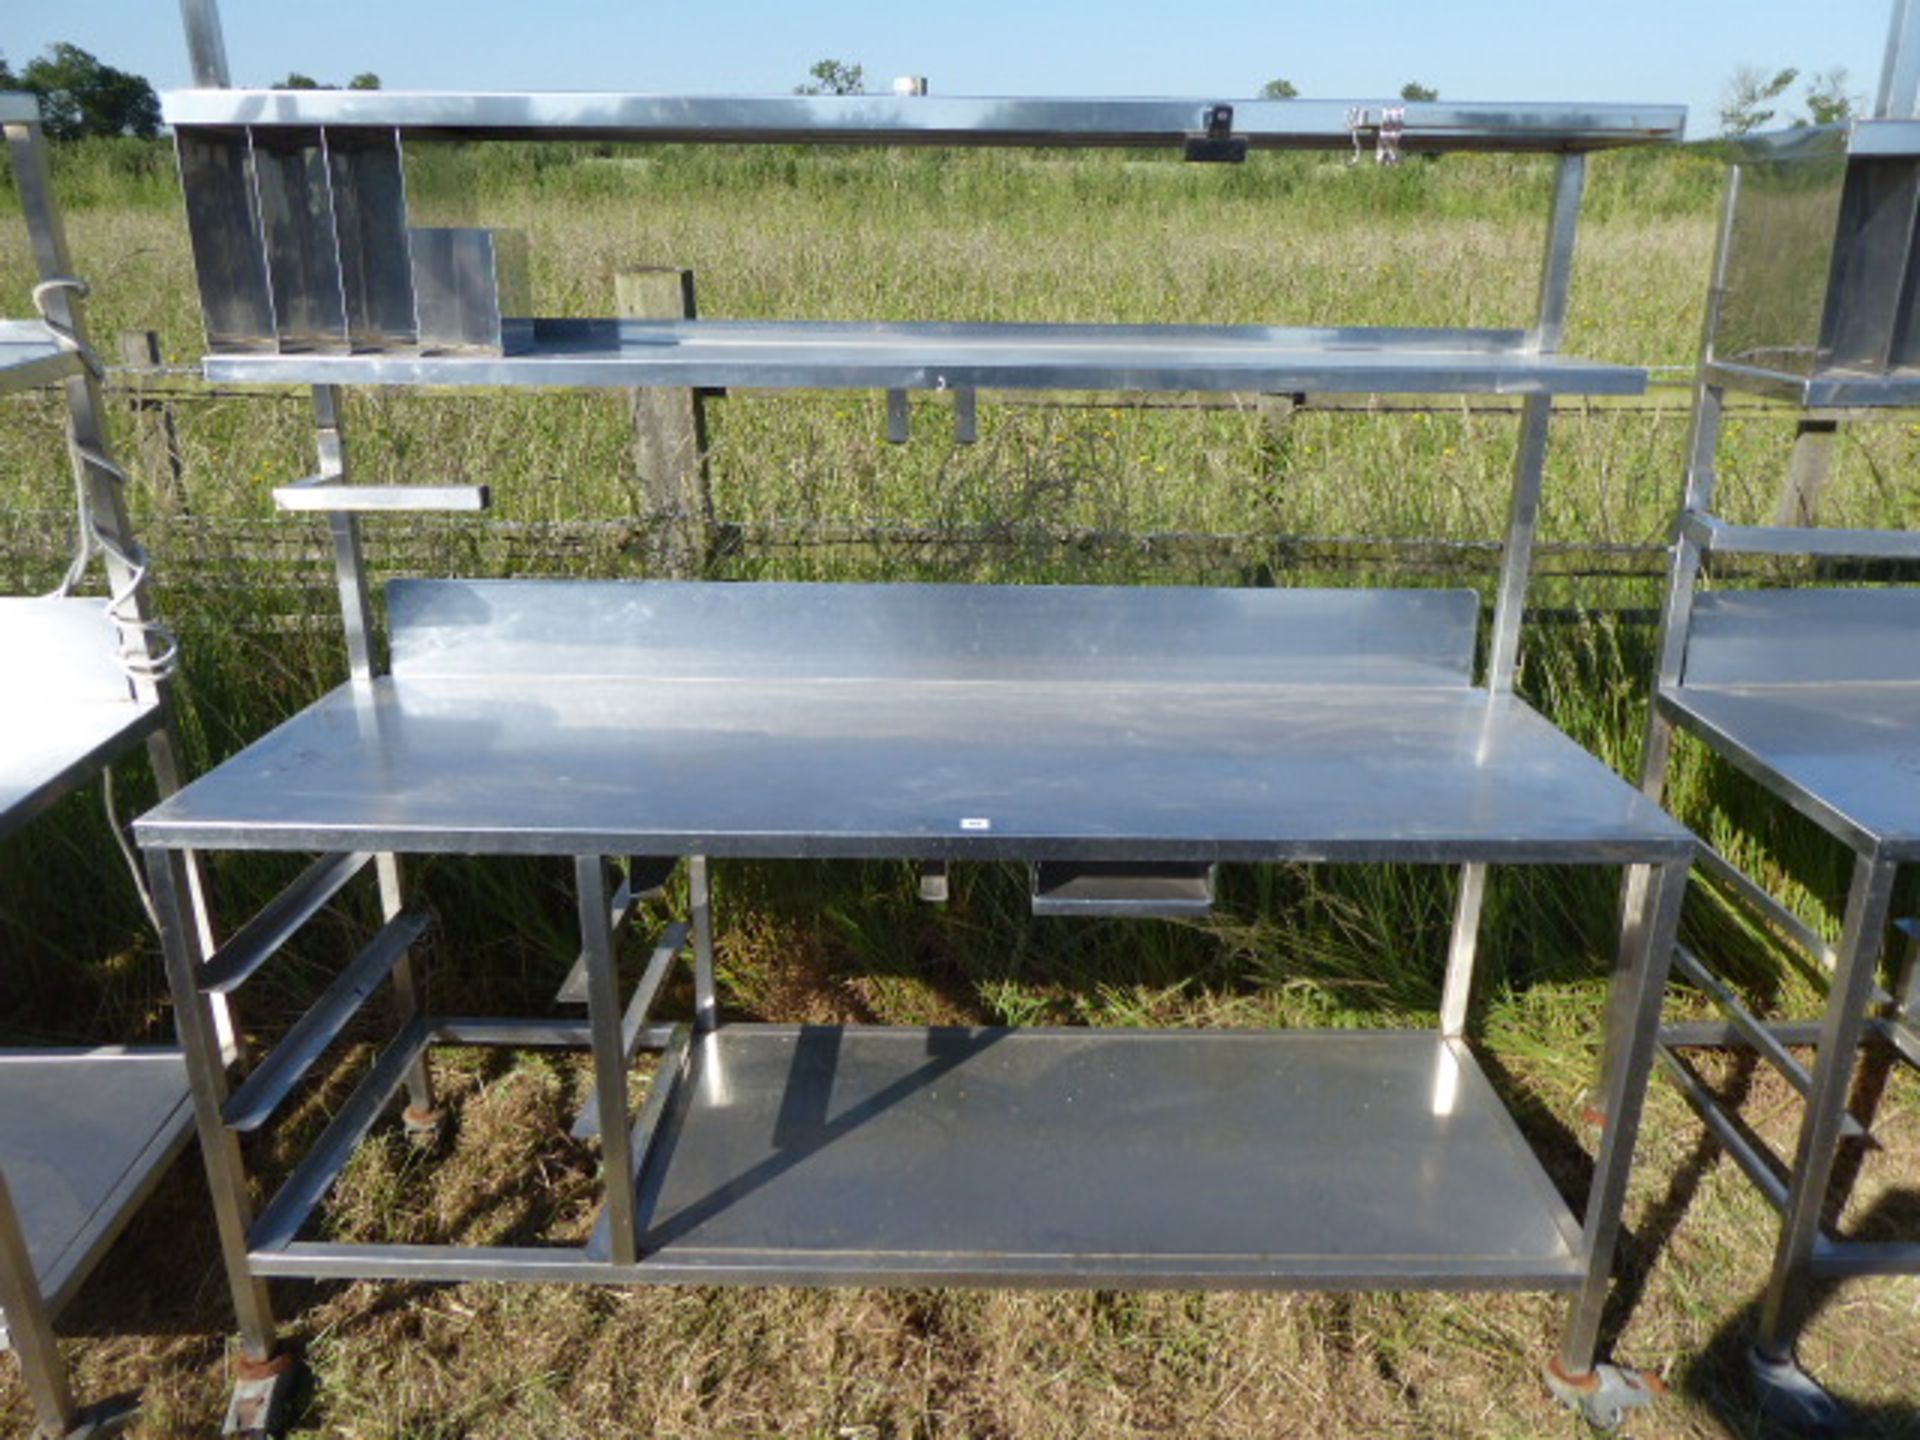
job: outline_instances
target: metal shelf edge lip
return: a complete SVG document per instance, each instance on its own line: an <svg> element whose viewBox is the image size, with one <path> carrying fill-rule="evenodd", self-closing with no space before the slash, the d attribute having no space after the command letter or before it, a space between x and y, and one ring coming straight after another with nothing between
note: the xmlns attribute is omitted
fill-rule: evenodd
<svg viewBox="0 0 1920 1440"><path fill-rule="evenodd" d="M1909 370L1882 372L1829 369L1802 373L1718 359L1705 363L1702 373L1708 382L1808 409L1845 409L1910 408L1920 404L1920 372Z"/></svg>
<svg viewBox="0 0 1920 1440"><path fill-rule="evenodd" d="M1528 351L1507 332L1416 330L1348 332L1274 327L1193 327L998 325L861 325L804 321L540 321L530 347L499 355L428 355L400 352L325 354L213 353L202 360L211 383L270 383L602 387L670 386L826 389L1167 391L1171 392L1466 393L1638 396L1647 388L1645 368Z"/></svg>
<svg viewBox="0 0 1920 1440"><path fill-rule="evenodd" d="M1372 117L1389 107L1405 111L1402 149L1579 150L1675 141L1687 114L1683 106L1632 104L1366 101L1337 99L1278 101L1228 98L1116 98L824 96L685 96L607 92L305 92L193 89L164 94L162 113L172 127L376 127L493 138L765 143L811 142L948 145L1175 146L1207 128L1207 115L1219 104L1232 104L1232 134L1256 148L1342 149L1353 144L1348 112L1363 107Z"/></svg>
<svg viewBox="0 0 1920 1440"><path fill-rule="evenodd" d="M1691 859L1694 837L1520 700L1461 687L1157 686L603 681L569 679L559 708L551 679L349 682L136 821L141 844L170 848L575 855L673 852L731 857L1196 861L1363 860L1613 863ZM1320 795L1340 785L1378 797L1372 809L1331 820ZM1065 723L1074 742L1037 753L1009 740ZM551 770L556 745L592 786L556 783ZM719 810L703 777L718 766L738 776ZM985 825L964 826L983 793L997 796ZM812 765L817 784L795 790L766 777L805 773ZM929 754L941 756L942 788L927 789ZM843 781L866 797L849 811Z"/></svg>
<svg viewBox="0 0 1920 1440"><path fill-rule="evenodd" d="M1689 512L1681 521L1689 538L1708 551L1727 554L1793 556L1862 559L1920 559L1920 533L1910 531L1805 527L1732 525L1710 515Z"/></svg>
<svg viewBox="0 0 1920 1440"><path fill-rule="evenodd" d="M1724 142L1740 161L1761 162L1808 159L1842 155L1861 157L1920 157L1920 119L1874 117L1856 119L1839 124L1797 127L1733 138Z"/></svg>

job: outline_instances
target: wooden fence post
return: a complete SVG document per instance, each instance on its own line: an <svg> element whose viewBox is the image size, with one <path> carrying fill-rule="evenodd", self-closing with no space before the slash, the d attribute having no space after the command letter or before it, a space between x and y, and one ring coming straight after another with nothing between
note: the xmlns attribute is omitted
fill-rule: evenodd
<svg viewBox="0 0 1920 1440"><path fill-rule="evenodd" d="M1775 524L1785 527L1809 527L1815 524L1821 494L1831 474L1838 429L1838 422L1830 417L1801 418L1798 423L1787 477L1778 503Z"/></svg>
<svg viewBox="0 0 1920 1440"><path fill-rule="evenodd" d="M184 480L184 461L173 407L169 401L149 399L136 387L136 397L132 403L142 468L155 477L168 507L180 513L189 513ZM163 363L158 333L151 330L125 330L118 335L122 364L138 368L156 368Z"/></svg>
<svg viewBox="0 0 1920 1440"><path fill-rule="evenodd" d="M652 387L632 391L635 470L654 516L662 522L664 540L663 568L667 574L683 578L703 574L710 555L713 512L707 456L707 434L703 396L698 390ZM697 313L694 271L675 267L643 267L615 274L617 314L624 319L693 319Z"/></svg>

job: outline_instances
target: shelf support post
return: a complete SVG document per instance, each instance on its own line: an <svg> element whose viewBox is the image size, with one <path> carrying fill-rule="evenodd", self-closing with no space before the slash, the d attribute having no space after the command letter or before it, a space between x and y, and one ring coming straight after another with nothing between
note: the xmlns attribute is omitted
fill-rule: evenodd
<svg viewBox="0 0 1920 1440"><path fill-rule="evenodd" d="M367 685L385 669L378 652L358 516L348 511L329 511L327 517L334 553L336 578L351 680ZM338 386L312 386L320 473L341 483L350 482L350 465L341 417L342 397ZM424 1054L408 1067L408 1127L422 1130L430 1125L436 1109L430 1072ZM404 883L399 856L383 852L375 857L383 921L393 920L405 907ZM420 986L413 959L404 954L392 972L396 1022L403 1026L420 1012Z"/></svg>
<svg viewBox="0 0 1920 1440"><path fill-rule="evenodd" d="M1656 1048L1661 1010L1691 864L1688 858L1653 866L1640 865L1630 868L1626 889L1642 898L1623 931L1610 984L1600 1083L1600 1103L1606 1113L1581 1230L1582 1286L1573 1299L1559 1355L1560 1366L1567 1375L1587 1375L1593 1369L1605 1303L1609 1291L1631 1163Z"/></svg>
<svg viewBox="0 0 1920 1440"><path fill-rule="evenodd" d="M1812 1257L1821 1223L1890 912L1897 864L1871 851L1856 858L1834 974L1821 1026L1811 1092L1807 1099L1792 1165L1786 1212L1762 1306L1754 1347L1761 1358L1773 1364L1789 1363L1804 1309Z"/></svg>
<svg viewBox="0 0 1920 1440"><path fill-rule="evenodd" d="M52 1317L37 1284L32 1261L4 1176L0 1173L0 1323L0 1329L19 1360L40 1433L65 1436L74 1428L77 1406L66 1369L61 1359L52 1327Z"/></svg>
<svg viewBox="0 0 1920 1440"><path fill-rule="evenodd" d="M599 855L576 856L576 889L582 948L586 961L589 1020L606 1205L613 1263L630 1266L638 1260L638 1233L627 1086L628 1066L619 1004L605 860Z"/></svg>
<svg viewBox="0 0 1920 1440"><path fill-rule="evenodd" d="M198 966L180 904L181 853L159 849L145 851L149 885L160 926L163 955L194 1108L196 1124L223 1259L245 1353L252 1362L270 1361L275 1346L274 1323L266 1283L250 1271L248 1234L254 1216L237 1135L224 1122L228 1082L206 995L197 982Z"/></svg>
<svg viewBox="0 0 1920 1440"><path fill-rule="evenodd" d="M1547 457L1552 411L1551 395L1535 394L1524 400L1513 476L1511 506L1489 652L1487 685L1495 697L1512 692ZM1586 156L1570 152L1559 158L1541 268L1535 323L1527 342L1535 353L1558 353L1563 339L1575 257L1579 214L1586 181ZM1470 1003L1487 875L1484 863L1462 867L1442 994L1440 1029L1449 1039L1463 1035Z"/></svg>
<svg viewBox="0 0 1920 1440"><path fill-rule="evenodd" d="M714 962L709 864L707 856L697 855L689 858L689 912L694 944L695 1004L695 1030L701 1033L712 1031L717 1025L717 996Z"/></svg>

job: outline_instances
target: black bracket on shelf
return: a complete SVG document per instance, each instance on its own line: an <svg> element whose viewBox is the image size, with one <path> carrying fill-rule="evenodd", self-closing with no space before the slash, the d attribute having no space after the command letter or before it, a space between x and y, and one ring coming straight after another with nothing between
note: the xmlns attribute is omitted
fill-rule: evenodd
<svg viewBox="0 0 1920 1440"><path fill-rule="evenodd" d="M1231 104L1215 104L1206 110L1204 132L1186 137L1183 157L1190 162L1215 163L1242 163L1248 157L1249 143L1246 137L1231 134L1234 112Z"/></svg>

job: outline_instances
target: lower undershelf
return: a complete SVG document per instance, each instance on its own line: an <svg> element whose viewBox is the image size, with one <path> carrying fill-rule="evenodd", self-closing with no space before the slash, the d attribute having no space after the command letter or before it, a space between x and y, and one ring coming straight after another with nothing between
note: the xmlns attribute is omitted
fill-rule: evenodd
<svg viewBox="0 0 1920 1440"><path fill-rule="evenodd" d="M801 1283L1328 1288L1570 1288L1580 1281L1577 1225L1466 1048L1427 1032L1274 1032L845 1028L732 1025L698 1040L638 1165L642 1263L635 1278ZM605 1254L605 1221L589 1253Z"/></svg>

